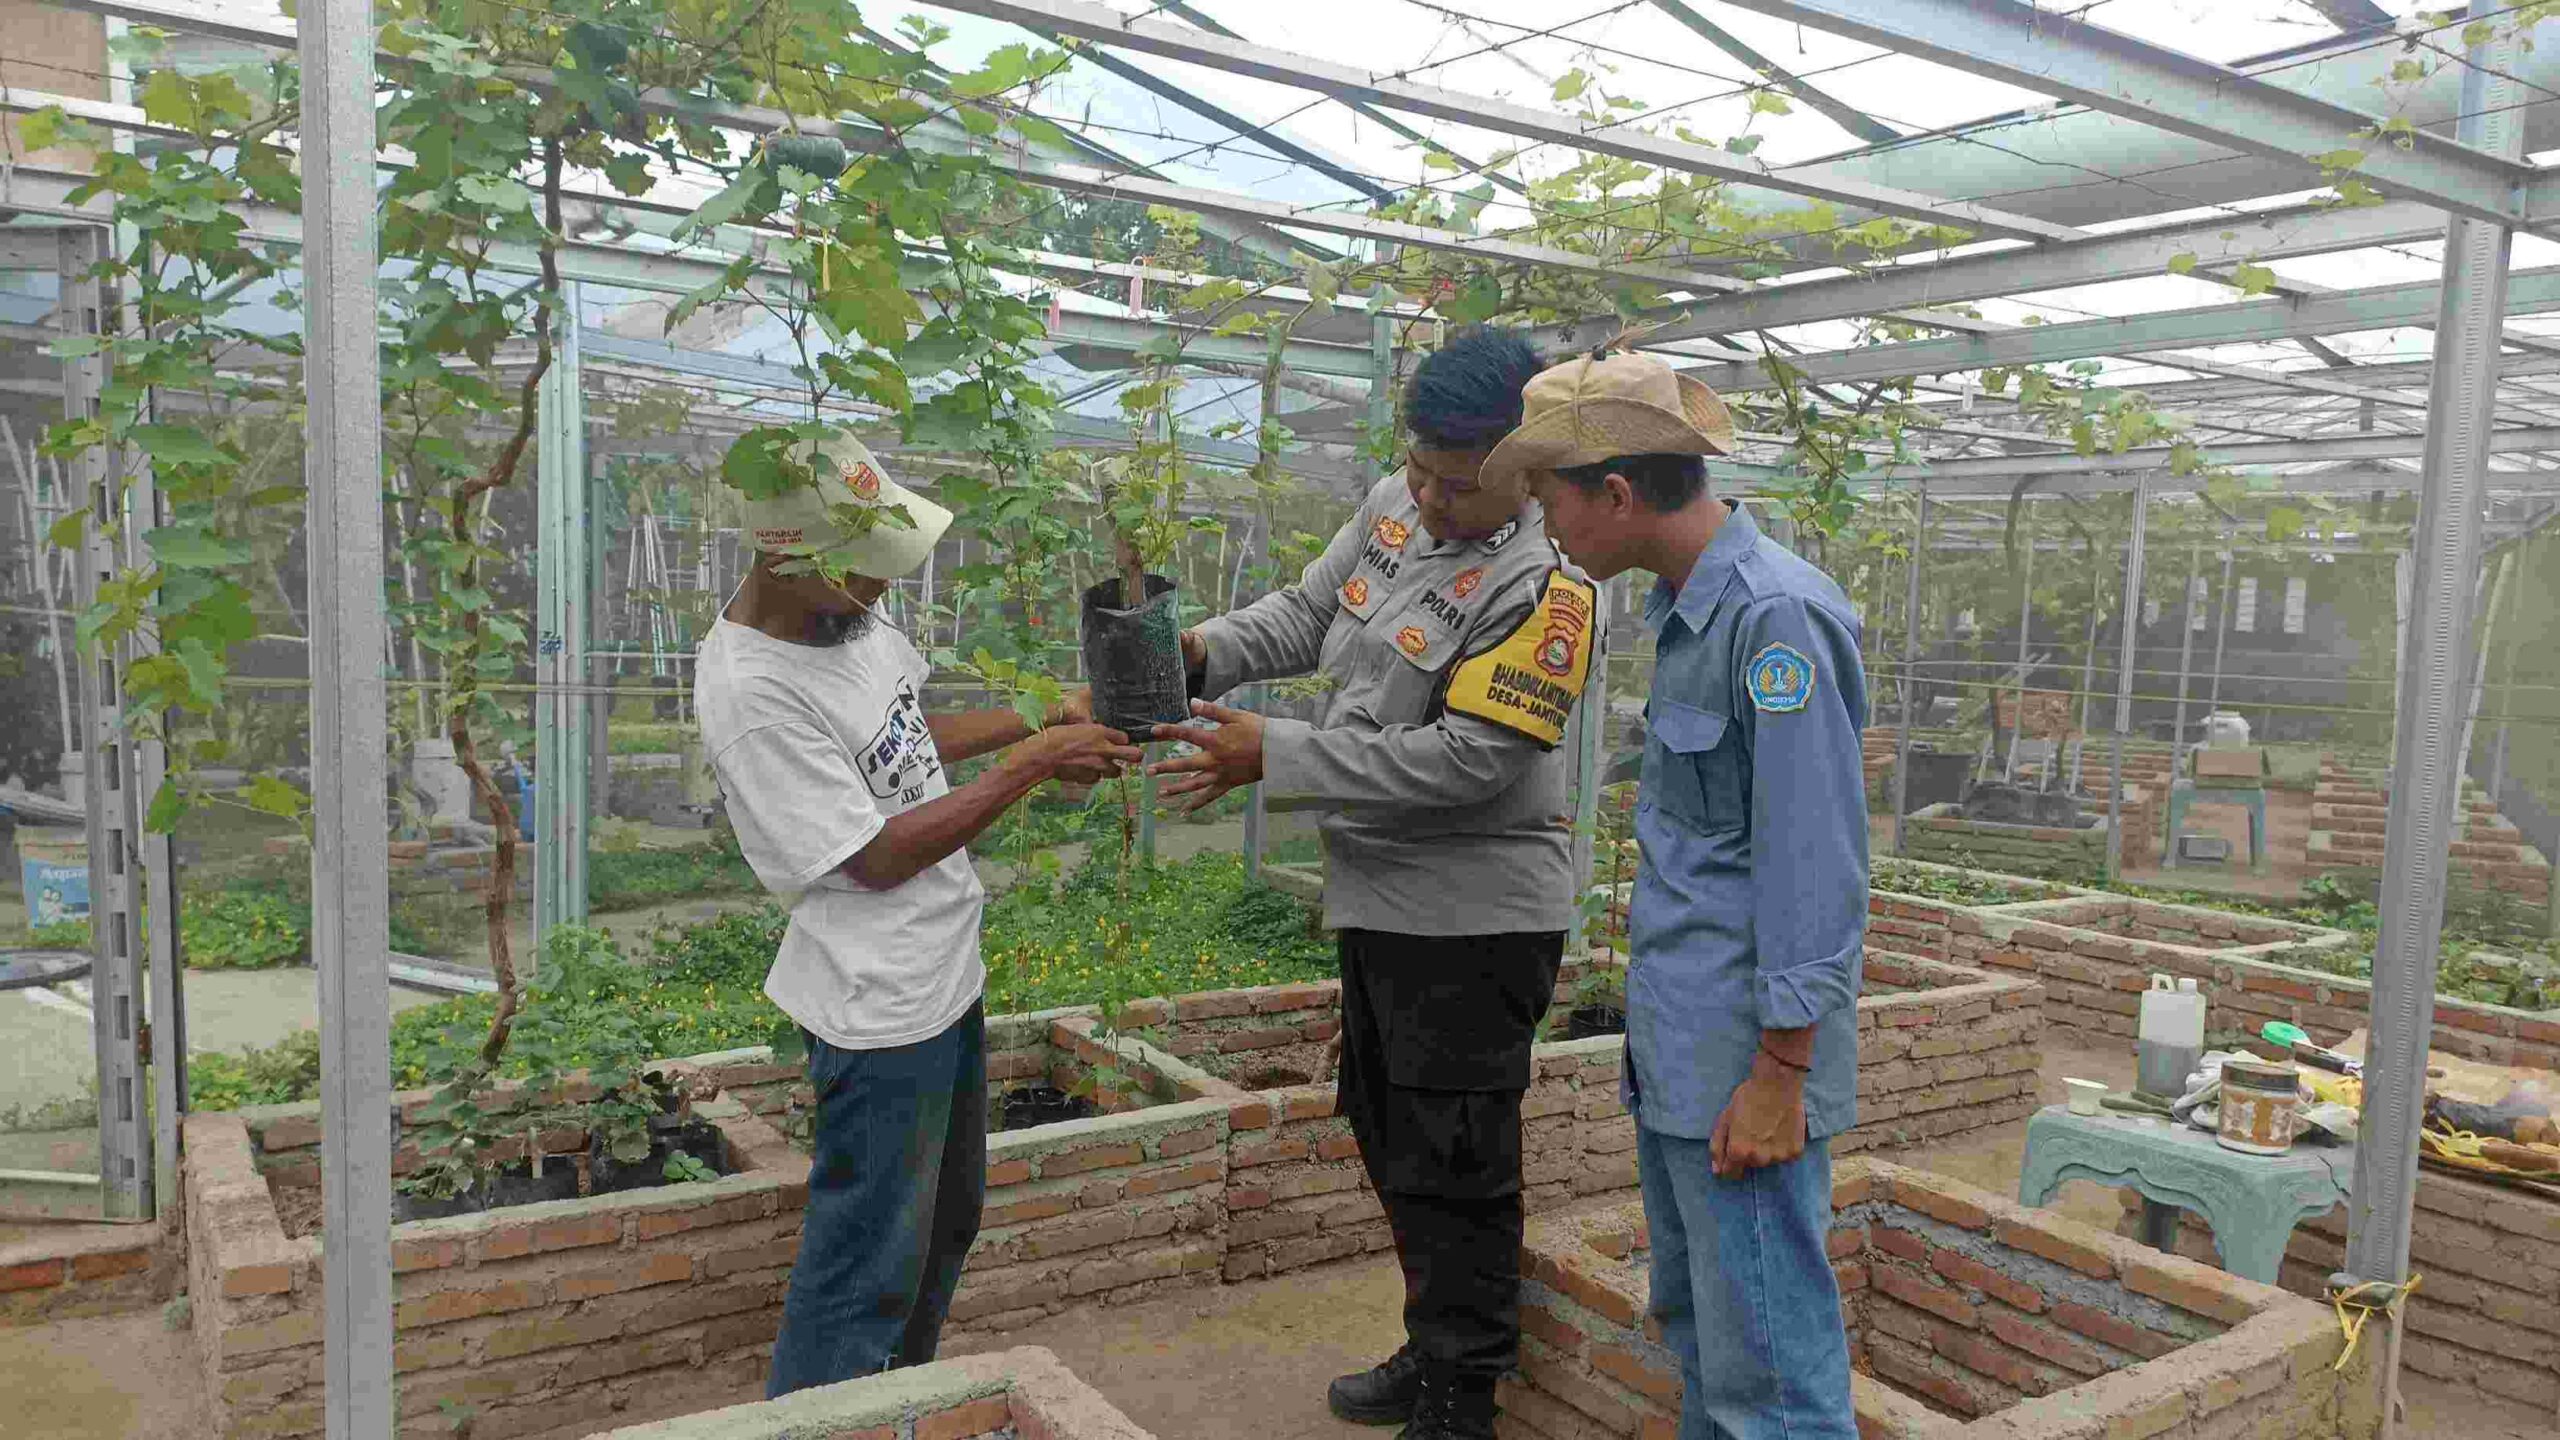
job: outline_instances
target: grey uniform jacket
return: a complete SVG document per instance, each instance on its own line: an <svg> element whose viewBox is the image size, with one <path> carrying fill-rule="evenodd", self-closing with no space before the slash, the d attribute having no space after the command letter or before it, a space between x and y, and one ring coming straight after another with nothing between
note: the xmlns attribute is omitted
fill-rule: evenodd
<svg viewBox="0 0 2560 1440"><path fill-rule="evenodd" d="M1322 698L1319 723L1275 718L1266 722L1264 790L1271 805L1329 810L1320 825L1327 851L1326 925L1439 937L1571 929L1574 914L1568 757L1563 747L1445 706L1453 668L1500 645L1539 608L1547 575L1564 564L1532 503L1510 527L1482 541L1442 544L1425 532L1401 473L1382 480L1296 584L1200 627L1207 648L1201 694L1213 699L1244 683L1318 671L1334 683ZM1588 631L1576 643L1598 649Z"/></svg>

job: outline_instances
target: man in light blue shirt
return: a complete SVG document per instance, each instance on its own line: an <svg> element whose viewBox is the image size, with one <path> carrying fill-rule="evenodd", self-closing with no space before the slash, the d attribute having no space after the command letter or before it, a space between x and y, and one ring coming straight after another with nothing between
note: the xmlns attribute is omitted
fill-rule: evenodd
<svg viewBox="0 0 2560 1440"><path fill-rule="evenodd" d="M1867 708L1857 620L1842 590L1817 569L1761 534L1746 512L1706 494L1704 456L1731 450L1732 421L1712 392L1648 358L1591 356L1552 369L1528 387L1523 424L1487 464L1533 469L1551 536L1597 581L1639 567L1660 576L1645 613L1659 640L1636 822L1641 858L1630 915L1626 1100L1638 1123L1640 1169L1652 1241L1652 1306L1684 1368L1682 1440L1849 1440L1856 1435L1843 1317L1826 1249L1832 1207L1827 1139L1855 1123L1856 1013L1867 898L1867 822L1859 745Z"/></svg>

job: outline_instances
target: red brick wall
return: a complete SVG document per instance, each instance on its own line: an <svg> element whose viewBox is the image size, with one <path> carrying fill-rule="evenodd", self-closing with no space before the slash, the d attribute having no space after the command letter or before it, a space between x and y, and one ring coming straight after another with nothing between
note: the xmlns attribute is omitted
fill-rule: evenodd
<svg viewBox="0 0 2560 1440"><path fill-rule="evenodd" d="M989 1136L988 1188L980 1233L950 1315L954 1331L1011 1329L1091 1300L1134 1298L1166 1287L1215 1281L1227 1241L1228 1127L1224 1102L1194 1101Z"/></svg>
<svg viewBox="0 0 2560 1440"><path fill-rule="evenodd" d="M172 1219L148 1225L73 1225L32 1227L24 1238L0 1243L0 1330L68 1319L134 1312L168 1300L183 1287L183 1247L173 1242L181 1223Z"/></svg>
<svg viewBox="0 0 2560 1440"><path fill-rule="evenodd" d="M478 1439L586 1434L617 1415L637 1419L697 1410L752 1394L762 1381L806 1197L805 1168L776 1132L732 1103L709 1101L698 1112L721 1126L735 1173L709 1184L681 1185L394 1226L396 1365L403 1422L434 1421L446 1402L471 1408ZM289 1436L320 1431L320 1239L286 1239L242 1116L204 1113L186 1119L186 1169L193 1313L213 1409L208 1430L222 1436Z"/></svg>
<svg viewBox="0 0 2560 1440"><path fill-rule="evenodd" d="M1915 957L1869 950L1863 965L1871 990L1889 986L1901 993L1868 994L1859 1001L1859 1124L1832 1144L1835 1156L1935 1141L2023 1119L2036 1108L2043 992L2037 983Z"/></svg>
<svg viewBox="0 0 2560 1440"><path fill-rule="evenodd" d="M2335 1041L2369 1024L2370 982L2284 963L2309 952L2334 952L2352 941L2345 933L2111 896L2041 902L1990 909L1950 907L1950 943L1955 962L2006 974L2031 975L2045 986L2045 1020L2061 1028L2127 1038L2136 1034L2140 997L2153 972L2197 979L2207 998L2209 1031L2257 1034L2269 1018L2299 1024L2318 1039ZM2560 1070L2560 1016L2437 997L2431 1046L2486 1063Z"/></svg>
<svg viewBox="0 0 2560 1440"><path fill-rule="evenodd" d="M2411 1267L2423 1278L2407 1302L2403 1357L2410 1369L2448 1384L2550 1412L2560 1411L2560 1314L2549 1298L2560 1293L2560 1202L2507 1187L2428 1170L2421 1172L2412 1219ZM2306 1297L2325 1300L2328 1275L2345 1268L2347 1224L2344 1209L2304 1221L2293 1233L2279 1279L2283 1288ZM2209 1264L2214 1261L2210 1227L2190 1213L2180 1238L2180 1252ZM2118 1229L2127 1236L2138 1232L2138 1198L2126 1191L2127 1216Z"/></svg>
<svg viewBox="0 0 2560 1440"><path fill-rule="evenodd" d="M2032 1435L2062 1439L2173 1434L2195 1440L2370 1437L2380 1421L2370 1355L2338 1375L2339 1333L2325 1309L1922 1172L1852 1160L1835 1171L1832 1255L1851 1343L1854 1399L1863 1436L1958 1437ZM1524 1254L1523 1357L1504 1387L1499 1432L1512 1440L1668 1440L1675 1432L1682 1388L1675 1361L1650 1316L1645 1227L1637 1205L1535 1222Z"/></svg>

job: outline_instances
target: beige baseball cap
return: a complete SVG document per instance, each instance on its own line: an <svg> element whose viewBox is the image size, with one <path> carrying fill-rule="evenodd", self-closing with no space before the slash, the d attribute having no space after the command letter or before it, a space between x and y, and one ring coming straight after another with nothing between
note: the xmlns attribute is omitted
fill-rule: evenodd
<svg viewBox="0 0 2560 1440"><path fill-rule="evenodd" d="M759 551L811 556L829 568L889 581L918 570L953 521L951 511L894 482L867 447L849 435L834 435L801 442L788 451L791 461L812 466L816 484L796 487L777 497L745 502L745 520L754 545Z"/></svg>
<svg viewBox="0 0 2560 1440"><path fill-rule="evenodd" d="M1541 372L1523 388L1524 421L1495 447L1482 470L1487 483L1519 472L1552 471L1624 456L1651 454L1729 455L1737 440L1730 412L1709 387L1650 357L1623 353L1605 357L1581 356Z"/></svg>

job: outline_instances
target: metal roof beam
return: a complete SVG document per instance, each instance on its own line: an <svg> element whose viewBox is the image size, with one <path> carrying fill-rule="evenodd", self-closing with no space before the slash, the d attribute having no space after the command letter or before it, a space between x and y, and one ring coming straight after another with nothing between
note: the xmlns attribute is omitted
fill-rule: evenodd
<svg viewBox="0 0 2560 1440"><path fill-rule="evenodd" d="M1860 140L1874 145L1900 139L1901 133L1782 68L1680 0L1652 0L1656 7L1756 74L1762 75Z"/></svg>
<svg viewBox="0 0 2560 1440"><path fill-rule="evenodd" d="M1391 199L1395 193L1324 154L1232 112L1194 92L1105 51L1087 48L1076 56L1234 132L1238 142L1266 148L1281 157L1307 166L1350 189L1380 203Z"/></svg>
<svg viewBox="0 0 2560 1440"><path fill-rule="evenodd" d="M2353 172L2395 196L2426 201L2449 211L2520 228L2529 220L2524 191L2536 183L2536 169L2421 130L2380 141L2358 135L2379 125L2381 117L2272 85L2238 71L2015 0L1898 0L1887 6L1867 0L1731 0L1742 8L1803 24L2242 152L2297 164L2311 184L2324 170L2315 157L2345 150L2363 153Z"/></svg>
<svg viewBox="0 0 2560 1440"><path fill-rule="evenodd" d="M1515 194L1526 195L1527 187L1516 179L1500 171L1470 160L1409 126L1385 111L1357 100L1336 100L1339 104L1405 140L1445 153L1458 160L1466 170L1479 174L1492 183ZM1209 33L1241 41L1247 38L1182 0L1163 0L1160 8Z"/></svg>
<svg viewBox="0 0 2560 1440"><path fill-rule="evenodd" d="M1558 112L1422 85L1385 73L1252 44L1161 21L1132 17L1084 0L942 0L943 8L1161 56L1224 71L1588 152L1609 154L1672 170L1776 189L1977 233L2040 240L2073 238L2081 233L2069 227L1963 200L1950 200L1866 181L1823 163L1778 168L1719 148L1644 134L1629 127L1597 126Z"/></svg>
<svg viewBox="0 0 2560 1440"><path fill-rule="evenodd" d="M2191 346L2270 341L2305 335L2433 325L2437 313L2439 285L2433 280L2400 285L2351 289L2284 302L2240 303L1791 356L1788 363L1813 380L1824 382L1873 380L2106 356ZM2509 315L2560 311L2560 266L2515 272L2510 285ZM1746 392L1769 388L1772 382L1758 363L1732 363L1692 368L1686 372L1721 391Z"/></svg>
<svg viewBox="0 0 2560 1440"><path fill-rule="evenodd" d="M1647 343L1846 319L2167 274L2172 259L2191 254L2200 268L2442 239L2443 212L2414 202L2394 202L2374 207L2297 207L2247 216L2220 216L2153 229L1937 261L1894 264L1847 276L1752 287L1721 296L1659 307L1643 317L1662 322ZM1535 332L1544 343L1576 348L1606 339L1623 323L1612 316L1543 327Z"/></svg>
<svg viewBox="0 0 2560 1440"><path fill-rule="evenodd" d="M2176 451L2172 446L2148 446L2119 453L2003 456L1878 466L1864 478L1928 484L1967 479L2014 479L2042 475L2070 475L2167 469ZM2207 466L2239 467L2419 458L2424 452L2424 433L2351 435L2334 438L2201 446L2200 459ZM2560 450L2560 425L2493 431L2488 452L2495 454L2531 454Z"/></svg>

